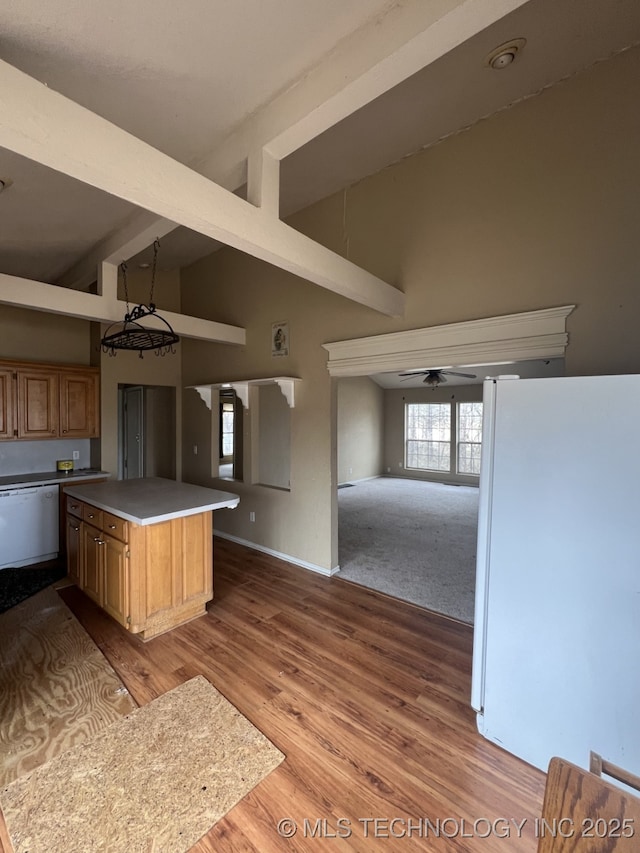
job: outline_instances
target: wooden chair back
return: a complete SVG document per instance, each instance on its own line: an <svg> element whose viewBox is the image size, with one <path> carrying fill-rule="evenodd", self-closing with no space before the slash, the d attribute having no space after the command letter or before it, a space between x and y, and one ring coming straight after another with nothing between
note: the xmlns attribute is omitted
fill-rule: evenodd
<svg viewBox="0 0 640 853"><path fill-rule="evenodd" d="M537 825L538 853L635 853L640 850L640 798L606 781L594 772L589 772L559 758L552 758L549 767L543 805L542 816ZM627 784L640 783L640 779L620 770ZM607 769L601 764L601 769Z"/></svg>

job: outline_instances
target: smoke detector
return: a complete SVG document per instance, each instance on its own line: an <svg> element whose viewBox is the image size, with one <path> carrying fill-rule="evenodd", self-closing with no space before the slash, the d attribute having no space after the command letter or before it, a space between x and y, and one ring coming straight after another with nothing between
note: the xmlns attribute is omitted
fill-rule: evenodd
<svg viewBox="0 0 640 853"><path fill-rule="evenodd" d="M484 61L484 65L495 70L501 70L511 65L515 60L526 44L526 39L522 38L518 38L502 44L489 53Z"/></svg>

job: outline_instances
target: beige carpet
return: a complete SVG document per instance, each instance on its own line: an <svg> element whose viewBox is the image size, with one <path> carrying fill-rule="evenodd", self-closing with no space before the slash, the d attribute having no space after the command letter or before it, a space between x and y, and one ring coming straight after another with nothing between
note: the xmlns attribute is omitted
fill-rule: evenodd
<svg viewBox="0 0 640 853"><path fill-rule="evenodd" d="M91 853L95 851L126 851L130 853L181 853L190 849L210 827L284 759L283 754L200 675L114 723L90 741L68 751L1 790L0 801L16 853Z"/></svg>
<svg viewBox="0 0 640 853"><path fill-rule="evenodd" d="M106 727L134 709L136 705L112 668L53 588L47 588L0 615L0 788L70 748L89 740Z"/></svg>
<svg viewBox="0 0 640 853"><path fill-rule="evenodd" d="M382 477L355 483L354 487L339 490L339 577L469 623L474 620L477 522L479 489L471 486L456 486L404 478Z"/></svg>

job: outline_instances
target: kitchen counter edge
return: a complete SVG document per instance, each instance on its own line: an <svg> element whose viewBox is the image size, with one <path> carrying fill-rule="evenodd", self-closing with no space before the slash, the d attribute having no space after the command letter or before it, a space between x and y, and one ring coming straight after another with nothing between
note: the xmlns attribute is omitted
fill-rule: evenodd
<svg viewBox="0 0 640 853"><path fill-rule="evenodd" d="M71 475L60 474L59 472L41 472L32 474L16 475L12 475L0 477L0 489L5 490L32 487L45 485L57 485L69 483L77 483L95 478L111 478L110 472L104 471L93 471L85 473L75 473Z"/></svg>
<svg viewBox="0 0 640 853"><path fill-rule="evenodd" d="M165 522L173 519L225 508L233 509L238 506L240 499L239 495L190 484L159 479L159 483L174 483L176 496L174 500L176 506L170 509L157 507L147 513L140 513L139 505L145 499L137 494L132 498L124 494L118 499L113 496L121 483L150 483L154 478L147 480L113 481L101 484L88 484L84 487L79 484L66 490L66 494L84 501L97 508L142 526ZM188 493L197 494L195 490L210 493L193 503L190 499L185 503L180 494ZM104 499L100 495L96 496L96 488L109 485L111 494ZM172 495L162 499L160 503L172 500Z"/></svg>

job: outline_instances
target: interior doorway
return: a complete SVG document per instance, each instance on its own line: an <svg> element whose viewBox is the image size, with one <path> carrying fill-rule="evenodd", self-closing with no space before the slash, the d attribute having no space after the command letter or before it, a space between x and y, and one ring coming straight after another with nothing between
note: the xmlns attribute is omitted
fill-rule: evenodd
<svg viewBox="0 0 640 853"><path fill-rule="evenodd" d="M225 389L220 392L219 403L219 426L218 437L219 477L223 479L243 481L243 406L233 389Z"/></svg>
<svg viewBox="0 0 640 853"><path fill-rule="evenodd" d="M564 359L543 359L514 364L467 366L439 371L421 368L337 379L338 562L341 568L340 577L469 623L473 623L480 462L482 442L483 379L513 373L528 378L564 375Z"/></svg>
<svg viewBox="0 0 640 853"><path fill-rule="evenodd" d="M118 387L118 479L134 479L144 477L158 477L176 479L176 442L175 433L176 411L175 388L167 386L128 385L121 383Z"/></svg>

